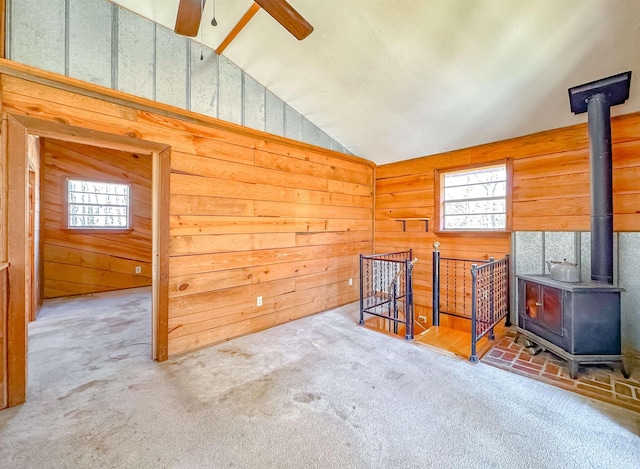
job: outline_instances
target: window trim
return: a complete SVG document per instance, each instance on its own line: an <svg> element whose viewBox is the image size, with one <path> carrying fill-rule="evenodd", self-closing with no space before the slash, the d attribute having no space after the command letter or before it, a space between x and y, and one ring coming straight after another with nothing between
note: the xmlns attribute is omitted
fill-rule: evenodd
<svg viewBox="0 0 640 469"><path fill-rule="evenodd" d="M133 186L130 182L105 180L80 178L71 176L64 179L64 229L69 232L80 234L102 233L111 234L126 234L134 231L133 222L134 218L132 214L133 210ZM82 227L76 227L70 226L69 219L69 180L93 183L97 183L125 185L129 187L127 214L127 227L118 227L110 228L101 226L94 228L84 226Z"/></svg>
<svg viewBox="0 0 640 469"><path fill-rule="evenodd" d="M488 237L495 236L502 237L506 233L511 233L512 229L512 208L513 176L513 167L511 158L506 158L478 164L474 163L460 166L437 168L434 171L434 213L435 215L434 232L439 235L468 236L475 236L482 235ZM460 230L444 229L443 197L444 187L443 180L445 174L456 172L479 170L480 169L504 165L506 172L506 182L505 209L506 221L504 229L491 229L483 230L479 229L469 230Z"/></svg>

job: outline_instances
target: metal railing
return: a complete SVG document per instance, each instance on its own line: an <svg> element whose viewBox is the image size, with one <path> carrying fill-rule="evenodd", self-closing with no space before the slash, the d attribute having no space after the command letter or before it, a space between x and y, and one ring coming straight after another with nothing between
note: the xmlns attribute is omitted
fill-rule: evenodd
<svg viewBox="0 0 640 469"><path fill-rule="evenodd" d="M510 326L509 315L509 255L502 259L486 263L480 266L474 264L471 269L472 281L472 301L471 332L472 336L470 361L477 364L478 360L476 348L478 340L488 333L490 340L494 340L494 328L505 316L507 317L506 326Z"/></svg>
<svg viewBox="0 0 640 469"><path fill-rule="evenodd" d="M405 338L409 340L413 339L413 323L414 319L412 277L412 268L417 259L412 260L412 250L407 251L366 256L360 254L360 325L365 324L364 315L368 314L384 319L389 332L399 333L400 326L404 325Z"/></svg>
<svg viewBox="0 0 640 469"><path fill-rule="evenodd" d="M440 326L440 315L444 314L469 320L471 324L471 345L470 362L478 363L477 348L477 342L488 333L490 341L494 339L494 327L506 316L505 326L510 326L509 307L509 255L499 260L478 260L440 257L439 244L435 242L433 256L433 326Z"/></svg>

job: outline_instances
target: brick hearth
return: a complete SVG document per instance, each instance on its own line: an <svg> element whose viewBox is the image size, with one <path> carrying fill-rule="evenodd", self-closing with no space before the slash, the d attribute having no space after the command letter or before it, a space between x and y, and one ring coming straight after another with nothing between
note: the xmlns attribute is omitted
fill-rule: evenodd
<svg viewBox="0 0 640 469"><path fill-rule="evenodd" d="M605 365L586 365L580 367L577 379L571 379L565 361L546 351L533 356L528 353L524 345L515 342L516 331L509 331L505 337L482 358L481 362L506 370L593 398L597 399L640 412L640 370L636 370L629 379L625 379L620 371Z"/></svg>

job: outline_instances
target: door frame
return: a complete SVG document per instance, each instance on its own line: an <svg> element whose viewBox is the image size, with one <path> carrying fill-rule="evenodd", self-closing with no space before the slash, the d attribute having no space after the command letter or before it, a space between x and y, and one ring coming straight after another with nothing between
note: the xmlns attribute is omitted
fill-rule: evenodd
<svg viewBox="0 0 640 469"><path fill-rule="evenodd" d="M32 260L28 257L28 219L29 137L34 136L53 139L152 156L152 358L161 362L168 358L168 325L169 215L170 145L97 131L22 115L3 114L3 148L6 152L7 172L7 190L6 194L8 247L7 254L9 264L8 273L9 292L6 335L7 341L3 359L6 364L6 407L22 404L26 400L27 382L27 367L28 323L24 309L30 304L32 292L27 291Z"/></svg>

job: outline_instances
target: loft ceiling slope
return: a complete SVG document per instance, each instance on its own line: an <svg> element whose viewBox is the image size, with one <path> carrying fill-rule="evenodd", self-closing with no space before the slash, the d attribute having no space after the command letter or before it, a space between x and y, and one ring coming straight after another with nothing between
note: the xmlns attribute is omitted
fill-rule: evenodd
<svg viewBox="0 0 640 469"><path fill-rule="evenodd" d="M576 83L585 83L626 70L640 70L640 55L635 50L640 41L640 2L624 0L551 0L543 2L532 0L409 0L399 3L386 0L364 0L321 2L314 0L288 0L289 4L315 29L304 41L298 41L261 8L224 51L224 56L353 153L381 164L495 142L586 122L586 115L566 112L566 90ZM215 50L252 5L252 0L215 0L218 27L202 21L200 42ZM171 13L174 21L178 0L114 0L130 9L166 22ZM612 109L614 116L640 111L640 93L632 93L627 102ZM213 0L206 1L204 18L209 19L213 8ZM638 80L634 73L631 86Z"/></svg>

